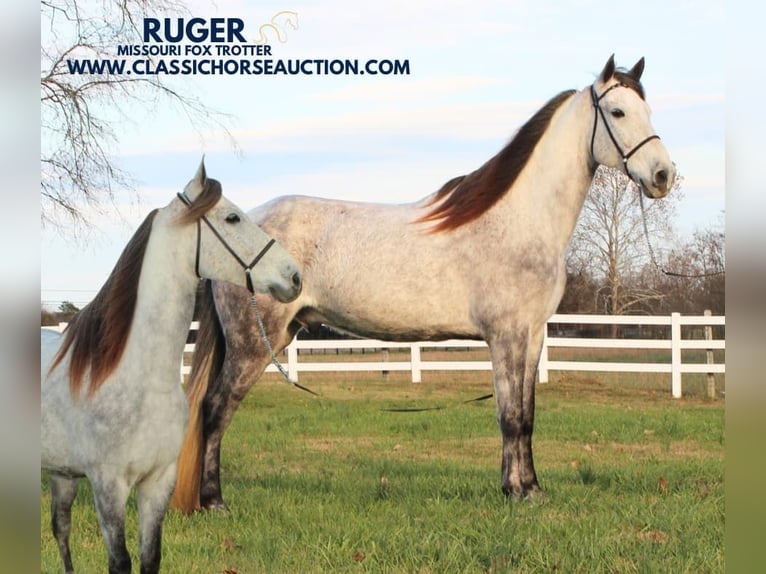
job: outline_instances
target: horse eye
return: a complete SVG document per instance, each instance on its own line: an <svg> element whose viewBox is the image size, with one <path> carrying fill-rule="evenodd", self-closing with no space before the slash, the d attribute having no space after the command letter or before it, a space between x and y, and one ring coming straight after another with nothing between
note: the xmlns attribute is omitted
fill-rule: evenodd
<svg viewBox="0 0 766 574"><path fill-rule="evenodd" d="M611 111L611 115L616 118L621 118L625 116L625 114L622 109L616 108Z"/></svg>
<svg viewBox="0 0 766 574"><path fill-rule="evenodd" d="M240 216L236 213L230 213L224 220L228 223L237 223L241 221L241 220Z"/></svg>

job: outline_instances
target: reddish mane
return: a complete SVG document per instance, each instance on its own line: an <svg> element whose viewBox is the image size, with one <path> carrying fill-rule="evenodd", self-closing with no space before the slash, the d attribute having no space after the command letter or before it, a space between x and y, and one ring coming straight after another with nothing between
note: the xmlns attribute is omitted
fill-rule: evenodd
<svg viewBox="0 0 766 574"><path fill-rule="evenodd" d="M521 127L513 138L501 151L472 173L454 178L445 183L428 205L435 206L430 212L417 220L417 222L437 222L430 231L437 232L453 230L475 219L487 211L502 197L508 192L530 158L533 151L548 127L553 115L563 103L574 94L576 90L567 90L552 98Z"/></svg>

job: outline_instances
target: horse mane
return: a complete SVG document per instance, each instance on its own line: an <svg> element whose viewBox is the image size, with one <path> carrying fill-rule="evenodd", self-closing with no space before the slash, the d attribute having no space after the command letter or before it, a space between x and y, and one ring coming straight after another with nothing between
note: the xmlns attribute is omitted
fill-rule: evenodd
<svg viewBox="0 0 766 574"><path fill-rule="evenodd" d="M432 206L438 203L429 213L415 221L419 223L438 221L430 231L430 233L453 230L477 218L491 208L502 197L508 192L527 163L533 151L547 129L554 114L563 103L574 94L576 90L566 90L551 99L526 122L504 148L479 168L469 174L456 177L446 182L426 205Z"/></svg>
<svg viewBox="0 0 766 574"><path fill-rule="evenodd" d="M65 331L65 338L49 371L53 371L71 348L71 358L69 368L69 384L72 395L77 396L81 389L86 371L90 368L90 385L88 391L88 398L92 397L118 365L125 349L135 313L139 280L144 257L157 209L149 213L127 244L108 278L94 299L75 316ZM178 220L179 225L194 222L203 216L221 198L221 185L217 180L207 179L204 183L202 192Z"/></svg>

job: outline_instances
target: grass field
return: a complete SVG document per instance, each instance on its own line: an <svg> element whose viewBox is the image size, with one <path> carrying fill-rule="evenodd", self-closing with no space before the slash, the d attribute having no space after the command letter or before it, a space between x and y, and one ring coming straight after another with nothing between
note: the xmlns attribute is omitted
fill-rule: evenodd
<svg viewBox="0 0 766 574"><path fill-rule="evenodd" d="M703 573L724 571L724 401L704 399L704 377L685 379L683 400L671 399L667 375L571 374L553 373L549 384L539 385L535 437L536 467L547 498L533 503L507 501L499 492L500 439L492 401L463 405L459 402L490 391L489 373L425 373L422 385L408 382L409 373L392 373L384 380L379 374L304 374L300 381L324 395L317 400L267 376L248 395L225 438L223 456L223 489L231 512L184 517L171 512L165 522L162 571L175 573L444 572L583 572ZM73 511L72 549L77 572L105 572L106 555L98 529L89 486L83 483ZM58 553L48 525L49 497L44 473L41 495L41 572L61 572ZM136 566L136 508L131 500L128 517L128 543ZM444 410L408 414L383 412L388 407L446 405Z"/></svg>

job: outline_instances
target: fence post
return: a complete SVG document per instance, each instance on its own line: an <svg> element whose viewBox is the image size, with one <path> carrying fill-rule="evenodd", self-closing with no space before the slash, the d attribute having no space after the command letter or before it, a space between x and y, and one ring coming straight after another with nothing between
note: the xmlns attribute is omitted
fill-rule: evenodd
<svg viewBox="0 0 766 574"><path fill-rule="evenodd" d="M288 345L287 350L288 374L290 378L294 381L298 382L298 360L297 337Z"/></svg>
<svg viewBox="0 0 766 574"><path fill-rule="evenodd" d="M548 374L549 376L548 367L548 326L547 321L543 328L544 328L542 348L538 365L538 379L539 383L548 383Z"/></svg>
<svg viewBox="0 0 766 574"><path fill-rule="evenodd" d="M390 358L389 348L386 348L382 349L382 362L389 362ZM384 379L388 379L389 371L387 370L383 370L382 372L382 376Z"/></svg>
<svg viewBox="0 0 766 574"><path fill-rule="evenodd" d="M682 394L682 372L681 368L682 364L681 341L681 314L674 311L671 315L671 378L672 394L673 398L681 398Z"/></svg>
<svg viewBox="0 0 766 574"><path fill-rule="evenodd" d="M709 398L714 399L716 395L715 386L715 377L713 373L707 373L707 394ZM707 364L712 365L714 362L713 349L707 349L706 354ZM712 340L712 325L705 325L705 337L708 341ZM704 314L707 318L712 316L712 310L705 310Z"/></svg>
<svg viewBox="0 0 766 574"><path fill-rule="evenodd" d="M411 377L413 383L421 383L421 349L419 343L410 343L411 363Z"/></svg>

